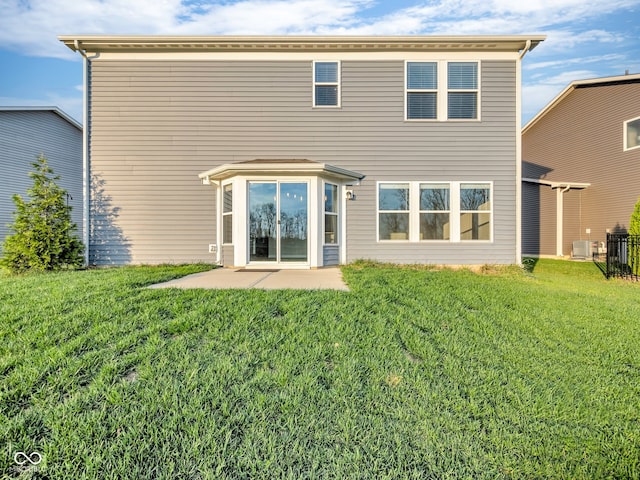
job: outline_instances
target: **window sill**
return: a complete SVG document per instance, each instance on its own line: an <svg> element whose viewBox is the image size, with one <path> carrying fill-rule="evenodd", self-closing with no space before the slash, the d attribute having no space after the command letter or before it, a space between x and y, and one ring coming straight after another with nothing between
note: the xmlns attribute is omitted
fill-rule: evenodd
<svg viewBox="0 0 640 480"><path fill-rule="evenodd" d="M481 123L481 119L477 118L478 119L447 119L443 120L435 119L411 119L405 118L403 122L410 123Z"/></svg>

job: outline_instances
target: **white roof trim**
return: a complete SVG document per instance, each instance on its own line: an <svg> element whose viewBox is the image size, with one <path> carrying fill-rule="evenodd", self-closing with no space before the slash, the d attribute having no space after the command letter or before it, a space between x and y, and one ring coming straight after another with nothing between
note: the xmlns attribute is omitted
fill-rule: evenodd
<svg viewBox="0 0 640 480"><path fill-rule="evenodd" d="M484 50L495 51L520 51L526 48L529 41L532 49L547 38L543 35L414 36L182 36L108 35L62 35L57 38L74 51L98 52L113 51L207 51L332 51L472 51Z"/></svg>
<svg viewBox="0 0 640 480"><path fill-rule="evenodd" d="M553 189L560 188L583 189L592 185L589 183L567 182L550 181L541 179L526 178L522 178L522 181L529 183L544 185L551 187Z"/></svg>
<svg viewBox="0 0 640 480"><path fill-rule="evenodd" d="M52 112L56 114L80 130L82 130L82 125L70 116L57 107L55 106L0 106L0 111L48 111Z"/></svg>
<svg viewBox="0 0 640 480"><path fill-rule="evenodd" d="M316 175L323 174L344 180L350 180L357 181L362 180L365 176L363 174L327 164L312 162L294 162L288 163L276 162L272 163L266 162L255 163L249 162L247 163L239 163L225 164L206 171L199 174L199 178L206 182L213 180L215 181L222 180L241 174L271 174L275 173L288 174L309 174Z"/></svg>
<svg viewBox="0 0 640 480"><path fill-rule="evenodd" d="M591 85L596 86L599 84L607 84L616 82L633 81L640 81L640 74L632 74L630 75L626 75L580 80L575 81L571 83L563 90L550 102L541 110L526 124L522 130L523 134L559 103L577 87Z"/></svg>

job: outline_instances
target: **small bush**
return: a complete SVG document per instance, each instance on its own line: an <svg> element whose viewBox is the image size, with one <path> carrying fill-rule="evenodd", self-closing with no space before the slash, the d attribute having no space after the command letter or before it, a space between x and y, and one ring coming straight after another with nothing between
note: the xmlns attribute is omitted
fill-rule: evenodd
<svg viewBox="0 0 640 480"><path fill-rule="evenodd" d="M640 246L638 243L638 236L640 236L640 197L639 197L630 219L630 226L628 232L630 236L629 251L629 264L633 274L640 275Z"/></svg>
<svg viewBox="0 0 640 480"><path fill-rule="evenodd" d="M14 223L8 227L15 233L6 238L3 247L3 256L0 260L0 264L15 273L31 271L44 271L78 267L83 264L83 243L75 236L76 226L71 219L71 207L66 203L67 191L56 184L59 179L48 165L45 157L41 154L32 165L34 169L29 175L33 181L33 185L27 192L30 200L25 200L19 195L14 195L13 200L16 206Z"/></svg>

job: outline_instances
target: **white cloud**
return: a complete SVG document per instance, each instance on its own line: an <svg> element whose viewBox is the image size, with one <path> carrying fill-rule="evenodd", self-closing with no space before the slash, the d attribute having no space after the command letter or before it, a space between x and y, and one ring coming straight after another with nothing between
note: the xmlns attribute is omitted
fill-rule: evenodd
<svg viewBox="0 0 640 480"><path fill-rule="evenodd" d="M598 63L613 62L617 62L623 60L626 56L619 54L605 54L605 55L585 57L566 58L555 60L529 63L524 66L524 69L530 71L560 67L564 68L570 65L581 64L581 65Z"/></svg>
<svg viewBox="0 0 640 480"><path fill-rule="evenodd" d="M603 29L585 28L584 20L640 5L639 0L529 0L522 2L507 0L438 0L425 3L416 1L416 6L393 10L387 15L377 18L367 18L367 8L374 5L374 0L250 0L228 1L144 0L0 0L0 41L6 47L33 55L70 58L72 54L55 39L60 34L350 34L477 34L550 32L546 50L559 47L569 49L579 43L618 41L620 37ZM392 10L392 2L386 2Z"/></svg>
<svg viewBox="0 0 640 480"><path fill-rule="evenodd" d="M56 38L62 34L189 34L212 35L234 34L385 35L416 34L547 34L547 40L526 57L523 66L525 74L523 109L531 116L573 80L624 73L625 69L640 70L640 65L633 54L612 53L612 49L635 41L611 29L619 27L598 21L607 14L629 12L627 17L634 19L640 6L640 0L527 0L415 0L413 6L401 8L394 2L384 0L0 0L0 41L5 48L29 55L80 60ZM59 106L77 117L81 113L80 99L60 99ZM389 11L386 15L371 16L371 11ZM33 104L51 103L52 98L44 98ZM575 67L584 69L567 72L562 71ZM632 23L619 28L633 29ZM626 50L633 53L634 44Z"/></svg>

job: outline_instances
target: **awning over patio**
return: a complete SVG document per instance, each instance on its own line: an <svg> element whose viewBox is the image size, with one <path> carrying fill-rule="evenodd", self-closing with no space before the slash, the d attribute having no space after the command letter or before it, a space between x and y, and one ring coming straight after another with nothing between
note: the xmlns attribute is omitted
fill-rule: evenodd
<svg viewBox="0 0 640 480"><path fill-rule="evenodd" d="M306 159L256 159L252 160L234 163L224 164L199 174L204 184L208 184L214 181L220 181L240 174L249 175L279 174L282 175L318 175L340 180L347 183L352 182L358 182L366 176L357 172L334 166L329 164L316 162Z"/></svg>

